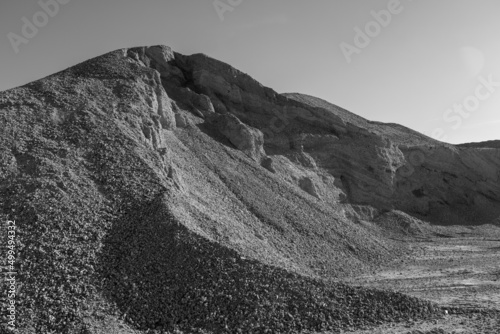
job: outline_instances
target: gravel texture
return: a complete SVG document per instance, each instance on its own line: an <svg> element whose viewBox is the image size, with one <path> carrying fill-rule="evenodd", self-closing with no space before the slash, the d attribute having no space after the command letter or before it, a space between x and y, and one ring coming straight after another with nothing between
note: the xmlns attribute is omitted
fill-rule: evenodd
<svg viewBox="0 0 500 334"><path fill-rule="evenodd" d="M0 218L16 220L16 268L21 289L16 297L17 323L20 333L229 333L292 333L346 329L378 324L441 317L444 312L435 304L399 293L352 287L327 280L362 272L405 253L405 246L375 233L347 217L341 204L326 204L264 168L230 145L199 117L179 107L165 95L158 72L131 58L127 50L119 50L22 87L0 93ZM174 113L183 114L183 127L176 129Z"/></svg>

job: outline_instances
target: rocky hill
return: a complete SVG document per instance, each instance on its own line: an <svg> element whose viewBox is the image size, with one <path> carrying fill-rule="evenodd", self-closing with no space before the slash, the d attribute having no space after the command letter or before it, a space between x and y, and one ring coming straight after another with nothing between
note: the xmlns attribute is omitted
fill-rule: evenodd
<svg viewBox="0 0 500 334"><path fill-rule="evenodd" d="M279 94L228 65L201 54L184 56L163 45L117 50L24 86L0 93L0 211L2 221L16 220L16 266L21 287L17 299L17 323L24 333L163 333L176 330L204 333L283 333L332 329L389 321L432 317L441 313L433 304L400 294L352 288L332 280L367 271L406 252L405 246L377 232L377 225L386 217L420 233L429 233L425 221L443 224L497 223L500 216L500 150L449 146L398 125L371 122L324 101L300 94Z"/></svg>

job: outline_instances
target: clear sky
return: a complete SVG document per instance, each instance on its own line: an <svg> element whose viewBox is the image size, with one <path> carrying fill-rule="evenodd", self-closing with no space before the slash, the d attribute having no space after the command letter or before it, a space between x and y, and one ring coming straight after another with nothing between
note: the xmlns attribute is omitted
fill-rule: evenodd
<svg viewBox="0 0 500 334"><path fill-rule="evenodd" d="M300 92L320 97L371 120L398 123L449 142L454 143L500 139L500 0L399 0L363 0L215 0L61 0L57 13L53 5L46 8L50 15L44 15L38 0L0 0L0 91L30 82L104 53L120 48L145 45L166 44L183 54L204 53L228 63L279 92ZM37 23L36 32L25 26ZM49 3L57 0L40 0Z"/></svg>

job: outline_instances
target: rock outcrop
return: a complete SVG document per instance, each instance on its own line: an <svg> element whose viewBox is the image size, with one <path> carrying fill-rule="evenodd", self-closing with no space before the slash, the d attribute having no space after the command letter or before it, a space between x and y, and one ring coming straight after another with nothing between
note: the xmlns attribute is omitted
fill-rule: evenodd
<svg viewBox="0 0 500 334"><path fill-rule="evenodd" d="M265 155L263 148L264 140L262 132L243 123L235 116L231 114L218 114L215 113L207 119L208 123L214 127L232 143L237 148L246 154L255 161L260 162Z"/></svg>
<svg viewBox="0 0 500 334"><path fill-rule="evenodd" d="M331 189L336 195L328 198L342 198L351 203L371 205L385 209L399 209L437 223L448 224L486 223L493 222L500 216L500 192L498 178L499 165L498 150L493 149L489 151L461 148L439 142L399 125L370 122L343 109L318 99L297 94L281 95L261 85L250 77L227 65L203 55L180 56L174 61L191 80L190 87L194 91L209 97L217 113L233 115L246 124L263 132L265 154L273 156L283 156L317 174L318 169L329 174L336 180L336 189Z"/></svg>

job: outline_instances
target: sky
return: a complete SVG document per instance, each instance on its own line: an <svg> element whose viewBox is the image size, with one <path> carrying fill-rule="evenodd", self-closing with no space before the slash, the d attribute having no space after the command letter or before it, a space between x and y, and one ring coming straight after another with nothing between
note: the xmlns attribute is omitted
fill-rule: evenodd
<svg viewBox="0 0 500 334"><path fill-rule="evenodd" d="M138 46L165 44L182 54L203 53L230 64L280 93L299 92L322 98L370 120L401 124L445 142L460 143L500 139L500 19L500 1L494 0L134 0L2 0L0 4L0 91L25 84L116 49Z"/></svg>

